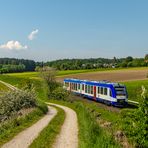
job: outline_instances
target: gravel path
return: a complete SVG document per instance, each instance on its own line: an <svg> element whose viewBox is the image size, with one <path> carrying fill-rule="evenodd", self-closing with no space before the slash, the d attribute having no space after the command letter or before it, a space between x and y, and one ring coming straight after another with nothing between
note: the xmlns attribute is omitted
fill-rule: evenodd
<svg viewBox="0 0 148 148"><path fill-rule="evenodd" d="M56 106L61 108L65 111L66 115L66 117L60 133L57 137L57 138L53 146L53 148L77 148L78 146L78 128L77 117L76 112L69 108L64 106L51 103L47 103L47 104Z"/></svg>
<svg viewBox="0 0 148 148"><path fill-rule="evenodd" d="M11 141L3 145L2 148L27 148L39 134L48 124L53 118L57 113L57 110L56 109L52 107L48 107L49 109L48 113L40 120L37 122L32 126L26 129L13 138Z"/></svg>

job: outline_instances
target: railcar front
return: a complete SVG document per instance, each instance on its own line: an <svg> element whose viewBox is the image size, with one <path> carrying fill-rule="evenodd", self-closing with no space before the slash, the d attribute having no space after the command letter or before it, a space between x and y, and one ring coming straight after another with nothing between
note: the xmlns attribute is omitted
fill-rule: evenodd
<svg viewBox="0 0 148 148"><path fill-rule="evenodd" d="M113 86L113 91L114 103L113 101L112 105L119 106L127 106L128 104L128 95L127 90L125 85L117 83L114 83Z"/></svg>

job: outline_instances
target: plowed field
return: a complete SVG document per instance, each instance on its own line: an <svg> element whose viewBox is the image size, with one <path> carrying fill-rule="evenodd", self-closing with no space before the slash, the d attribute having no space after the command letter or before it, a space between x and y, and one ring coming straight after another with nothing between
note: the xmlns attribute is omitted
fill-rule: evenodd
<svg viewBox="0 0 148 148"><path fill-rule="evenodd" d="M101 81L102 80L108 80L114 82L132 81L137 80L141 80L148 79L147 77L148 73L148 68L144 69L130 70L122 70L106 71L94 72L78 74L74 74L66 76L58 77L57 80L61 82L62 82L64 78L72 78L91 80Z"/></svg>

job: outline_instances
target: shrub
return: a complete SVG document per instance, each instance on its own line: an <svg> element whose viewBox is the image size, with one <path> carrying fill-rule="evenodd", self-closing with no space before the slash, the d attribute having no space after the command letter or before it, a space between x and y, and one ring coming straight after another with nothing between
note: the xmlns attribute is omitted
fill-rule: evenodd
<svg viewBox="0 0 148 148"><path fill-rule="evenodd" d="M14 115L20 110L24 108L26 108L35 107L36 105L36 96L34 90L29 90L25 89L27 90L15 90L7 92L4 92L0 97L0 121L6 120L7 119Z"/></svg>
<svg viewBox="0 0 148 148"><path fill-rule="evenodd" d="M61 87L57 87L53 92L52 94L52 98L58 100L64 100L64 101L68 100L69 92L65 90Z"/></svg>
<svg viewBox="0 0 148 148"><path fill-rule="evenodd" d="M139 107L133 111L122 112L122 116L124 125L123 128L128 136L132 141L134 141L136 147L140 147L143 148L148 147L148 115L148 94L144 87L142 87L142 92L139 103Z"/></svg>

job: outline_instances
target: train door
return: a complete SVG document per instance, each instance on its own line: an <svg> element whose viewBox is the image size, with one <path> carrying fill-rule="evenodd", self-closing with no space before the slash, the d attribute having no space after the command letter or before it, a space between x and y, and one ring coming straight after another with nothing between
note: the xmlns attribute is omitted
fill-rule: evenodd
<svg viewBox="0 0 148 148"><path fill-rule="evenodd" d="M94 100L96 100L96 86L94 86Z"/></svg>

